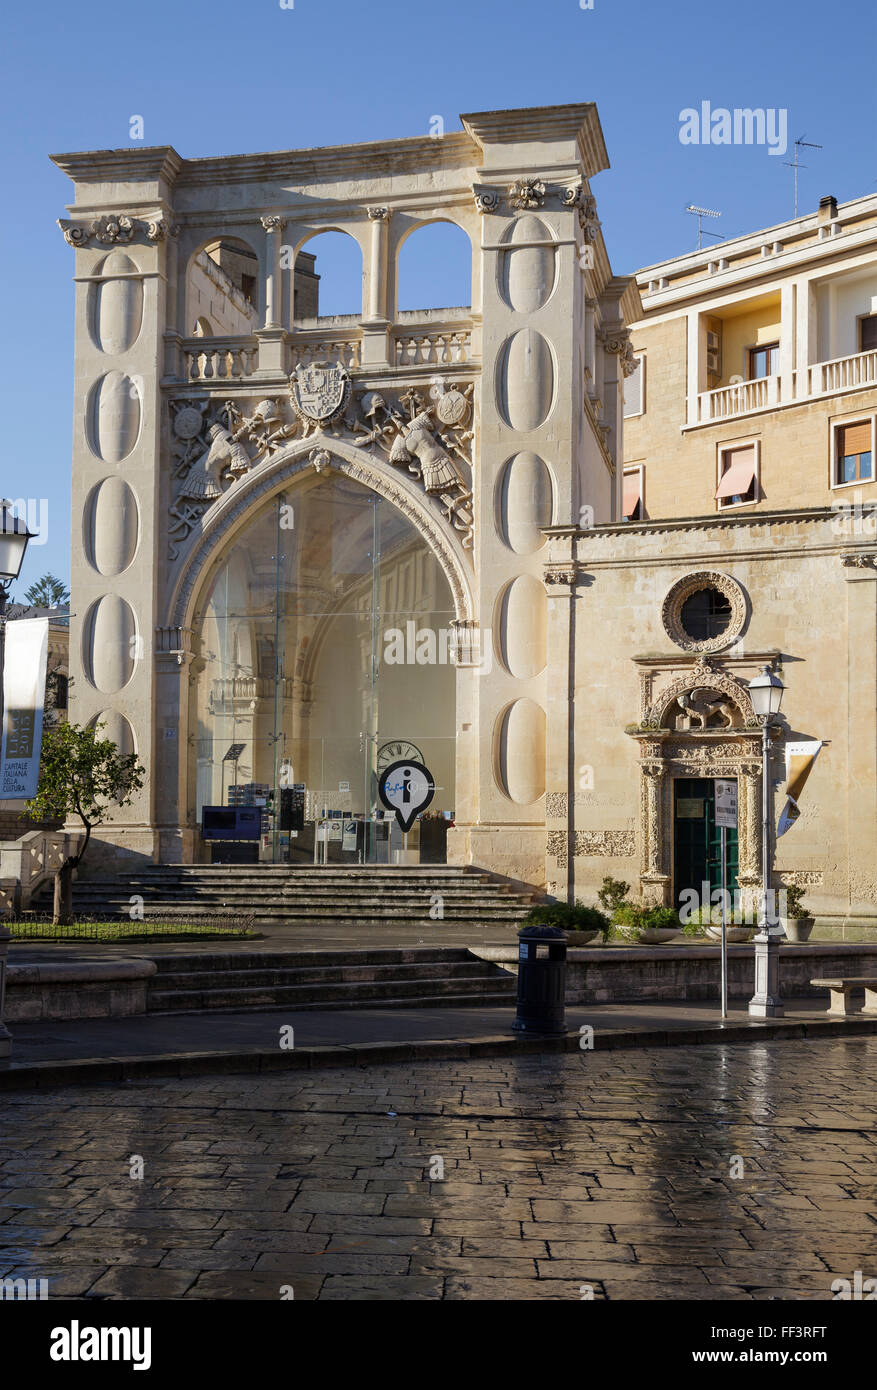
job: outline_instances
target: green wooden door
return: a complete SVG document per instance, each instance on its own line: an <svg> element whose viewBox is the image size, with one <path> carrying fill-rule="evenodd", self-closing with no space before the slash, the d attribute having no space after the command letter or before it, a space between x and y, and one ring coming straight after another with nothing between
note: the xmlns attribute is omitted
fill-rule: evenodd
<svg viewBox="0 0 877 1390"><path fill-rule="evenodd" d="M674 779L674 901L678 907L682 893L692 889L700 896L703 892L703 883L709 883L709 892L721 888L721 831L715 824L714 779ZM727 888L733 894L737 888L738 844L737 829L727 829Z"/></svg>

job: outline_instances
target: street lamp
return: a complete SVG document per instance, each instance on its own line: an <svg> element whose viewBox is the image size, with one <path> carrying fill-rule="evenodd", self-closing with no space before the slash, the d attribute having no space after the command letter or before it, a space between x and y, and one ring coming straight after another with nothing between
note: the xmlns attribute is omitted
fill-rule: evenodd
<svg viewBox="0 0 877 1390"><path fill-rule="evenodd" d="M758 927L755 939L755 992L749 1004L749 1014L758 1017L781 1017L785 1012L779 992L779 934L772 932L770 918L770 901L772 870L772 805L770 767L770 728L773 720L779 712L785 687L781 679L765 665L758 676L750 681L748 687L754 712L762 731L762 888Z"/></svg>
<svg viewBox="0 0 877 1390"><path fill-rule="evenodd" d="M10 586L19 576L28 543L32 536L25 521L14 515L11 502L0 499L0 731L3 724L3 692L2 688L4 659L5 615ZM10 934L9 930L0 924L0 1058L8 1057L11 1052L11 1037L3 1022L7 957Z"/></svg>
<svg viewBox="0 0 877 1390"><path fill-rule="evenodd" d="M34 535L29 532L26 522L13 513L11 501L0 499L0 595L0 613L4 612L11 583L19 577L28 542Z"/></svg>

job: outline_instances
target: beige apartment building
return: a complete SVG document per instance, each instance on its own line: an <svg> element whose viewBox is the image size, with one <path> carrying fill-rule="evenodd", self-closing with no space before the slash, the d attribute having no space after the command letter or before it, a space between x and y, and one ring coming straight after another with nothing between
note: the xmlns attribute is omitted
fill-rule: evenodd
<svg viewBox="0 0 877 1390"><path fill-rule="evenodd" d="M781 811L786 742L824 742L793 829L777 843L778 882L803 885L824 933L867 934L877 925L877 508L874 437L877 408L877 196L841 205L826 197L814 214L647 268L637 275L644 312L630 327L637 368L625 383L623 526L597 527L574 538L577 563L589 575L583 606L599 672L580 668L577 680L577 747L589 785L576 789L581 824L573 845L582 865L571 877L577 891L593 891L604 867L592 847L604 844L608 817L617 875L638 883L644 896L671 903L700 873L714 885L718 847L712 805L714 777L735 778L740 792L739 842L733 848L735 878L744 895L761 883L759 750L745 685L766 664L786 682L781 729L772 745L773 822Z"/></svg>

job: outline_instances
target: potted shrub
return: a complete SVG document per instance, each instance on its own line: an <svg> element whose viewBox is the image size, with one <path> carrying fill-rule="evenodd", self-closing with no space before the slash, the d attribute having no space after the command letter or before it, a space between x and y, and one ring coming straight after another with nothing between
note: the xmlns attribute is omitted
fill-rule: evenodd
<svg viewBox="0 0 877 1390"><path fill-rule="evenodd" d="M796 885L789 885L785 887L786 901L786 916L782 919L786 937L791 942L804 942L808 940L812 931L815 919L809 913L802 903L804 889Z"/></svg>
<svg viewBox="0 0 877 1390"><path fill-rule="evenodd" d="M703 933L713 941L721 941L721 905L705 907L691 913L683 929L686 935L699 935ZM751 939L755 930L754 924L746 922L740 914L731 912L726 919L726 938L729 943L743 943Z"/></svg>
<svg viewBox="0 0 877 1390"><path fill-rule="evenodd" d="M662 944L672 939L680 932L680 920L675 909L663 906L647 906L622 901L616 906L612 919L616 935L625 941L646 944Z"/></svg>
<svg viewBox="0 0 877 1390"><path fill-rule="evenodd" d="M605 913L596 908L587 906L577 899L574 904L559 902L548 902L535 905L527 914L522 926L540 925L556 927L566 931L567 945L571 947L585 946L592 943L599 935L605 943L609 932L609 920Z"/></svg>

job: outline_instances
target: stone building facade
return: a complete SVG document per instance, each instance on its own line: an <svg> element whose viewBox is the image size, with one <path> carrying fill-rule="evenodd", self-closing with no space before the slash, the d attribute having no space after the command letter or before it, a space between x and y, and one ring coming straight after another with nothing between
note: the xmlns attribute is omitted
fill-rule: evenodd
<svg viewBox="0 0 877 1390"><path fill-rule="evenodd" d="M583 105L465 115L462 132L322 150L187 161L167 147L55 156L75 186L63 231L76 256L73 630L74 718L104 721L121 748L135 748L148 773L142 793L99 833L94 867L113 868L135 860L186 861L203 856L201 808L287 785L303 788L307 823L323 814L371 820L376 775L395 749L419 751L436 770L451 858L536 884L545 880L545 803L568 774L555 761L569 740L569 712L553 681L556 647L567 640L567 573L545 573L545 526L618 520L621 506L620 443L623 373L633 368L624 324L640 312L636 285L611 270L589 181L608 165L596 109ZM404 240L437 219L456 223L472 244L472 305L419 312L397 310L397 261ZM363 252L363 303L359 316L302 318L296 306L299 252L328 227L349 233ZM190 334L202 314L206 248L244 246L257 273L245 289L259 326L213 314L238 332ZM390 633L411 631L451 634L452 662L431 661L425 647L398 667L389 662ZM309 852L306 833L278 853Z"/></svg>
<svg viewBox="0 0 877 1390"><path fill-rule="evenodd" d="M788 738L825 740L800 822L779 847L780 880L802 883L828 931L855 935L877 927L877 577L873 533L858 531L837 498L871 498L877 373L872 340L877 199L864 199L628 277L612 273L590 182L609 165L595 107L585 105L467 114L460 133L309 151L184 160L170 147L55 156L75 187L63 230L76 255L76 417L74 437L73 719L104 721L121 747L136 750L149 775L137 799L97 833L96 870L204 859L203 808L274 800L258 855L276 862L310 862L325 824L328 856L342 862L393 862L378 829L377 777L393 758L421 758L434 773L450 862L478 865L511 880L594 901L604 875L625 878L645 900L671 903L710 866L713 778L736 777L741 795L733 881L751 897L761 880L761 744L746 685L765 663L782 673L788 689L773 747L776 789ZM398 310L398 254L405 240L433 221L453 222L471 243L471 305ZM307 241L327 228L347 232L363 253L362 313L320 318ZM293 831L276 814L284 792L300 794Z"/></svg>

